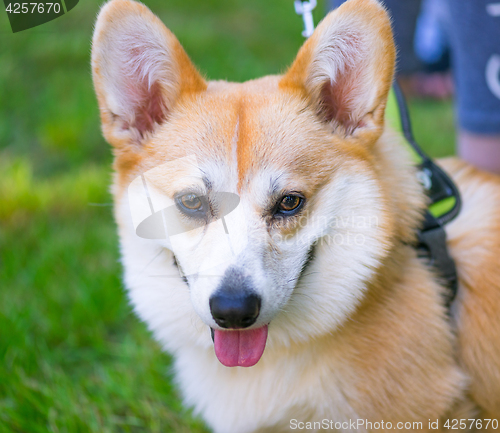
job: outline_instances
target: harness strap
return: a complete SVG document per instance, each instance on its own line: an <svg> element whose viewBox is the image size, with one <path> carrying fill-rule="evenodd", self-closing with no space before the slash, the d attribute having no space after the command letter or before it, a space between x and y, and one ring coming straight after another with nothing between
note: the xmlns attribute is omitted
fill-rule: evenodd
<svg viewBox="0 0 500 433"><path fill-rule="evenodd" d="M461 207L460 193L451 178L438 166L432 160L420 147L414 139L407 107L402 92L395 82L390 95L386 112L391 123L403 136L412 154L416 164L419 169L418 176L426 191L430 202L422 225L418 232L418 243L417 247L419 257L427 257L430 265L434 268L449 290L445 297L445 303L448 308L456 296L458 288L458 278L455 263L448 250L444 226L458 215Z"/></svg>
<svg viewBox="0 0 500 433"><path fill-rule="evenodd" d="M460 211L461 207L461 201L460 194L453 180L438 166L433 161L420 147L415 140L412 131L409 114L404 97L397 83L394 83L393 87L390 93L386 112L387 116L391 121L392 126L403 135L416 164L420 169L418 175L425 188L430 199L429 210L434 217L437 218L440 224L445 225L456 217Z"/></svg>
<svg viewBox="0 0 500 433"><path fill-rule="evenodd" d="M419 230L418 235L419 244L417 246L418 256L427 258L430 266L434 267L437 271L440 278L442 278L444 283L449 290L444 296L445 305L448 309L458 293L458 277L455 262L449 253L447 246L446 233L442 225L432 216L430 212L426 212L423 228Z"/></svg>

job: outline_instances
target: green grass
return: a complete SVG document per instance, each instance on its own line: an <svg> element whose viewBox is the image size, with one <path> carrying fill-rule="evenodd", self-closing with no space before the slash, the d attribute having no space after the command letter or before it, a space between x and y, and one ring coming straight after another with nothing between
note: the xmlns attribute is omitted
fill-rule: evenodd
<svg viewBox="0 0 500 433"><path fill-rule="evenodd" d="M121 286L118 250L108 191L111 157L109 147L101 137L97 107L92 89L89 64L90 44L93 22L99 7L98 1L84 0L68 15L34 29L12 35L5 13L0 13L0 357L0 432L203 432L208 431L182 407L169 376L170 361L131 312ZM301 19L294 14L292 0L264 0L223 2L214 0L156 0L146 2L178 36L195 62L208 77L239 81L281 71L291 62L301 42ZM413 101L411 105L416 137L432 155L442 156L453 152L453 115L450 103ZM321 4L315 20L321 16Z"/></svg>
<svg viewBox="0 0 500 433"><path fill-rule="evenodd" d="M433 157L438 158L453 155L455 152L455 131L453 106L451 101L411 100L409 106L413 132L416 140L428 154Z"/></svg>

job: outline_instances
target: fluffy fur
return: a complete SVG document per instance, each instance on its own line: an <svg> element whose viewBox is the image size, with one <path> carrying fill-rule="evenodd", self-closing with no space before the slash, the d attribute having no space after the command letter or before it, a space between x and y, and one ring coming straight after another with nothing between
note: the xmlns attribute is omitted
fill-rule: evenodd
<svg viewBox="0 0 500 433"><path fill-rule="evenodd" d="M93 38L92 65L104 134L116 153L113 191L125 273L124 278L132 305L167 351L173 354L176 379L186 404L193 407L216 433L288 432L291 418L303 422L329 419L338 422L360 419L390 422L423 421L423 431L429 430L429 420L440 420L439 432L447 418L500 418L500 266L500 180L454 159L441 162L458 184L464 200L463 212L447 228L450 250L457 263L461 287L450 318L442 302L443 286L411 245L427 202L401 140L384 125L385 103L393 79L394 48L388 15L376 0L351 0L327 16L306 43L287 73L242 83L205 82L176 39L144 5L126 0L113 0L102 7ZM220 329L211 316L208 299L230 268L251 280L255 290L262 298L262 307L255 328L269 324L269 335L264 355L253 368L226 368L216 359L209 328ZM226 217L228 249L220 220L201 228L186 224L181 240L139 238L131 211L148 214L147 199L137 212L140 199L131 199L131 186L140 179L150 187L150 203L172 204L177 193L188 186L208 195L215 191L237 194L240 200L237 210ZM268 212L278 196L298 190L307 200L298 218L275 220Z"/></svg>

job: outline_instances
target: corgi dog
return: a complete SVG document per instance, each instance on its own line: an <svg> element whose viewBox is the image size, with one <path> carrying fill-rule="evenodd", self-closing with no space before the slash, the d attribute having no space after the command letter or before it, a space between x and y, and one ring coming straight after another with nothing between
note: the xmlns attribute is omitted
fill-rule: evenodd
<svg viewBox="0 0 500 433"><path fill-rule="evenodd" d="M457 422L466 431L498 428L500 405L500 179L452 158L439 162L459 186L464 204L461 214L446 227L449 249L456 263L459 279L458 295L449 310L443 302L444 285L425 259L419 258L414 244L428 202L410 155L384 118L395 67L395 48L388 14L377 0L350 0L328 15L304 44L285 75L270 76L242 83L206 80L197 70L176 38L145 5L129 0L112 0L100 10L93 37L92 70L104 135L115 151L113 191L126 288L132 306L165 350L172 354L175 379L186 405L192 407L215 433L281 432L298 430L365 431L383 430L446 431ZM482 419L482 428L469 419Z"/></svg>

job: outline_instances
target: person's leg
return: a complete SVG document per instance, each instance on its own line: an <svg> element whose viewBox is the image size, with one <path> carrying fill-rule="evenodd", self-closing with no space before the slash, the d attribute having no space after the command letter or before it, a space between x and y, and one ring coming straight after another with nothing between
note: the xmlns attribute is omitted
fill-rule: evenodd
<svg viewBox="0 0 500 433"><path fill-rule="evenodd" d="M453 82L450 69L450 48L443 22L443 17L447 15L447 5L446 0L422 0L421 10L417 20L414 41L414 50L416 55L423 63L423 71L415 75L412 80L413 84L412 90L414 95L420 97L427 97L435 99L449 99L453 94Z"/></svg>
<svg viewBox="0 0 500 433"><path fill-rule="evenodd" d="M462 159L484 170L500 174L500 134L477 134L469 132L463 128L457 131L457 139L458 153Z"/></svg>
<svg viewBox="0 0 500 433"><path fill-rule="evenodd" d="M480 168L500 174L500 17L494 13L491 0L448 0L448 24L449 38L452 50L452 60L455 82L458 131L458 153L464 159Z"/></svg>

